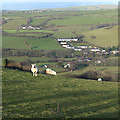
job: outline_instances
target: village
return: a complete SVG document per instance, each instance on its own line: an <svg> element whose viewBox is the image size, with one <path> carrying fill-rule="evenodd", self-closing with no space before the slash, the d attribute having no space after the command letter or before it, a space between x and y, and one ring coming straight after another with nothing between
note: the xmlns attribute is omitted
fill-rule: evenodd
<svg viewBox="0 0 120 120"><path fill-rule="evenodd" d="M80 40L79 39L73 38L63 38L61 39L62 38L58 39L59 44L64 48L69 49L71 49L75 51L79 51L84 53L85 54L92 53L101 54L105 54L106 55L111 53L115 54L119 53L119 50L118 49L112 50L107 51L101 47L95 46L91 44L88 43L88 45L80 45L76 47L71 44L72 42L76 42Z"/></svg>
<svg viewBox="0 0 120 120"><path fill-rule="evenodd" d="M31 26L32 25L23 25L17 28L20 30L43 30L43 28Z"/></svg>

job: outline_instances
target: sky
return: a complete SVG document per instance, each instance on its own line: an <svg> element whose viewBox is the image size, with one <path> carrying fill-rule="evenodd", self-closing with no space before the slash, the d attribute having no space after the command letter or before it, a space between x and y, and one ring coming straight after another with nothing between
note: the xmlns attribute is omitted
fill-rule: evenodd
<svg viewBox="0 0 120 120"><path fill-rule="evenodd" d="M110 2L117 3L120 1L118 0L83 0L85 1L81 0L0 0L1 3L8 2Z"/></svg>

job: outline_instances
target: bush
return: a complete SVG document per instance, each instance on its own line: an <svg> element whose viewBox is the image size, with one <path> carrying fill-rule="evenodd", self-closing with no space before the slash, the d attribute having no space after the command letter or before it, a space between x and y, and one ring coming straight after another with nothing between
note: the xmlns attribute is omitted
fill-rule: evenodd
<svg viewBox="0 0 120 120"><path fill-rule="evenodd" d="M21 70L26 71L31 71L31 63L27 62L22 62L20 63L21 65Z"/></svg>
<svg viewBox="0 0 120 120"><path fill-rule="evenodd" d="M76 77L86 79L99 80L97 79L102 78L103 81L111 81L118 82L118 78L117 74L110 73L109 71L103 71L105 72L101 71L88 71Z"/></svg>
<svg viewBox="0 0 120 120"><path fill-rule="evenodd" d="M16 69L22 69L22 64L21 66L20 62L16 62L11 60L9 61L7 61L7 63L6 67Z"/></svg>
<svg viewBox="0 0 120 120"><path fill-rule="evenodd" d="M31 63L29 62L18 62L11 60L5 59L3 62L3 67L14 69L17 69L25 71L30 71L31 69Z"/></svg>
<svg viewBox="0 0 120 120"><path fill-rule="evenodd" d="M3 62L2 66L5 67L7 67L8 61L8 59L4 59Z"/></svg>

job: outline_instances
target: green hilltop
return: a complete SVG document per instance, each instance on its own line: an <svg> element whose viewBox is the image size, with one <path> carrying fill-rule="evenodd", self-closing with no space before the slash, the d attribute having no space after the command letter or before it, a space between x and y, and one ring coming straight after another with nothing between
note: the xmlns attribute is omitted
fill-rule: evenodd
<svg viewBox="0 0 120 120"><path fill-rule="evenodd" d="M113 26L115 27L107 27L95 30L89 32L83 33L85 36L84 40L97 46L106 47L104 46L108 47L113 46L118 46L118 26Z"/></svg>

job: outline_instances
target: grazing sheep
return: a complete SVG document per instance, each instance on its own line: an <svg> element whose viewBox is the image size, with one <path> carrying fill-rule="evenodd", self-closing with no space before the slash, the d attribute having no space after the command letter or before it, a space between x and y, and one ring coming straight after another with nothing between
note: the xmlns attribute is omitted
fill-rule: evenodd
<svg viewBox="0 0 120 120"><path fill-rule="evenodd" d="M47 65L44 65L45 68L47 68Z"/></svg>
<svg viewBox="0 0 120 120"><path fill-rule="evenodd" d="M100 79L99 77L98 81L102 81L101 77Z"/></svg>
<svg viewBox="0 0 120 120"><path fill-rule="evenodd" d="M37 72L39 71L38 66L37 68L36 64L31 64L32 66L31 71L33 72L33 76L37 76Z"/></svg>
<svg viewBox="0 0 120 120"><path fill-rule="evenodd" d="M57 75L56 72L48 68L46 70L46 74L55 75Z"/></svg>
<svg viewBox="0 0 120 120"><path fill-rule="evenodd" d="M64 64L64 68L70 68L70 63L69 63L65 65Z"/></svg>

